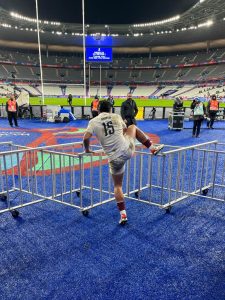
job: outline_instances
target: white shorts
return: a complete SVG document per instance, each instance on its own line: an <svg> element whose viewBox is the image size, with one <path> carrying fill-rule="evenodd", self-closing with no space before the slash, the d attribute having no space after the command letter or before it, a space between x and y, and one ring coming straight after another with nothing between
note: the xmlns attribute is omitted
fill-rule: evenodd
<svg viewBox="0 0 225 300"><path fill-rule="evenodd" d="M127 143L127 149L122 151L121 150L121 155L115 159L109 162L110 172L111 174L115 175L119 175L125 172L125 164L127 160L131 158L135 150L135 142L133 138L129 136L125 135L126 145Z"/></svg>

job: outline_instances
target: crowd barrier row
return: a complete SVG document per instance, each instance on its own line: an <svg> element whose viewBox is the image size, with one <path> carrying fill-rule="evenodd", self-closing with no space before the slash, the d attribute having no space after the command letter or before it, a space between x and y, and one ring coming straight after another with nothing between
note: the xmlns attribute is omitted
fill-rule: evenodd
<svg viewBox="0 0 225 300"><path fill-rule="evenodd" d="M109 170L107 159L101 148L97 146L92 147L96 151L95 155L82 153L82 143L72 143L36 148L30 148L9 143L0 143L0 213L11 212L13 217L18 217L20 208L46 201L62 204L81 211L85 216L90 210L115 200L113 192L113 185ZM161 154L154 156L140 146L136 147L135 155L127 163L123 185L123 189L126 199L149 205L156 206L169 212L173 206L182 201L186 201L194 197L199 200L225 202L225 144L214 141L187 147L166 146Z"/></svg>

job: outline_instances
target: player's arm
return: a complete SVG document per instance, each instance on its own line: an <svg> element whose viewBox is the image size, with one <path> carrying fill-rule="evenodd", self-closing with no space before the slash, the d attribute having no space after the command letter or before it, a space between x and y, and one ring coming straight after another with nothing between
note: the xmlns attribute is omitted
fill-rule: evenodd
<svg viewBox="0 0 225 300"><path fill-rule="evenodd" d="M92 134L88 132L85 132L83 139L83 145L86 153L93 153L93 151L90 151L90 139L92 136Z"/></svg>

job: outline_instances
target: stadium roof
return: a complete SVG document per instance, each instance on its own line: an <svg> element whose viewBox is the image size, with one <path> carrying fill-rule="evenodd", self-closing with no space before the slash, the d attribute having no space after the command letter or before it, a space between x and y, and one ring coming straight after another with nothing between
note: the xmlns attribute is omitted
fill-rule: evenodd
<svg viewBox="0 0 225 300"><path fill-rule="evenodd" d="M115 0L108 2L104 0L92 1L94 0L84 0L85 4L85 19L88 24L129 24L145 22L151 20L153 21L170 17L174 15L181 14L199 1L197 0L150 0L139 0L139 2L127 0ZM38 0L39 14L41 19L56 20L60 22L75 23L82 23L82 0L47 0ZM1 6L7 10L12 11L12 10L26 16L35 18L35 1L27 0L0 0Z"/></svg>
<svg viewBox="0 0 225 300"><path fill-rule="evenodd" d="M201 0L182 14L167 19L139 24L109 24L105 25L91 24L86 24L86 34L98 37L108 35L113 36L113 46L117 52L146 52L150 51L157 52L164 52L200 49L208 47L221 47L225 46L225 0ZM37 42L36 24L36 20L10 12L0 8L0 33L1 37L0 44L6 46L19 46L19 42L23 43L22 47L34 47ZM48 45L50 50L61 51L81 51L82 43L82 24L62 23L56 21L40 20L41 41L43 45Z"/></svg>

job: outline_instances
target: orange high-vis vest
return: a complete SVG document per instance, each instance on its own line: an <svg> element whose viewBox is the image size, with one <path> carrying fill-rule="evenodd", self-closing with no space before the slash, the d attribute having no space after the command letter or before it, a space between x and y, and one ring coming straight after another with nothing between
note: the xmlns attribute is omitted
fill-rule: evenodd
<svg viewBox="0 0 225 300"><path fill-rule="evenodd" d="M16 112L17 111L16 104L16 100L11 101L13 100L8 100L7 105L8 103L8 111L11 112Z"/></svg>
<svg viewBox="0 0 225 300"><path fill-rule="evenodd" d="M94 111L98 111L99 99L98 101L97 99L93 101L92 111L93 110Z"/></svg>
<svg viewBox="0 0 225 300"><path fill-rule="evenodd" d="M210 111L217 111L219 107L219 104L217 100L211 100L210 103Z"/></svg>

